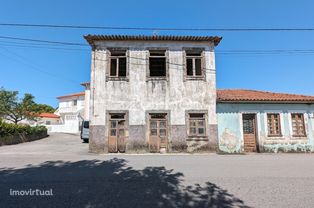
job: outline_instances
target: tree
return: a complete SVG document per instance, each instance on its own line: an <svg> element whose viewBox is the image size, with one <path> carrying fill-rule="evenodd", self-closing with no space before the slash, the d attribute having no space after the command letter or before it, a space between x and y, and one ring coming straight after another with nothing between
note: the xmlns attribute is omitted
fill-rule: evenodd
<svg viewBox="0 0 314 208"><path fill-rule="evenodd" d="M54 113L55 111L55 110L52 106L45 104L35 104L34 108L34 112L39 113L45 113L43 112L48 113Z"/></svg>
<svg viewBox="0 0 314 208"><path fill-rule="evenodd" d="M3 88L0 88L0 116L16 124L21 121L25 119L35 120L36 115L37 114L33 111L36 104L35 104L33 95L26 93L22 99L20 100L18 97L18 91L8 91Z"/></svg>

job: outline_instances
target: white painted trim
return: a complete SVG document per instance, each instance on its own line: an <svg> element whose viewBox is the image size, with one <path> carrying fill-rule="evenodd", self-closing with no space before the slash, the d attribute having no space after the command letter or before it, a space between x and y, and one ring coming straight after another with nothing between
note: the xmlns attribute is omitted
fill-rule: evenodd
<svg viewBox="0 0 314 208"><path fill-rule="evenodd" d="M284 138L285 132L284 133L285 128L284 123L284 118L283 111L281 110L264 110L263 115L264 113L264 120L265 130L265 134L267 137L268 138L274 139L279 138L281 139ZM268 129L267 114L271 114L272 113L279 113L280 119L280 127L282 136L274 137L268 137L269 134Z"/></svg>

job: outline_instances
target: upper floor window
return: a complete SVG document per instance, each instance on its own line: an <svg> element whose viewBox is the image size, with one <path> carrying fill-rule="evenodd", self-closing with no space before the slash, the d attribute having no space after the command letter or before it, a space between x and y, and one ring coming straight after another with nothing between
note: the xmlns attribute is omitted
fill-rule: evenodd
<svg viewBox="0 0 314 208"><path fill-rule="evenodd" d="M165 50L150 50L149 53L149 76L152 77L166 77L166 57Z"/></svg>
<svg viewBox="0 0 314 208"><path fill-rule="evenodd" d="M278 113L270 113L272 114L267 114L267 120L268 132L268 136L272 137L277 136L282 136L281 131L280 118L280 114Z"/></svg>
<svg viewBox="0 0 314 208"><path fill-rule="evenodd" d="M292 127L292 132L294 137L305 137L306 135L305 128L304 115L299 113L293 113L292 115L291 113Z"/></svg>
<svg viewBox="0 0 314 208"><path fill-rule="evenodd" d="M77 100L74 100L73 103L74 106L77 106Z"/></svg>
<svg viewBox="0 0 314 208"><path fill-rule="evenodd" d="M205 114L203 113L190 113L189 116L189 131L188 135L191 136L195 136L199 137L206 136L206 129Z"/></svg>
<svg viewBox="0 0 314 208"><path fill-rule="evenodd" d="M112 50L114 51L110 51L110 68L109 77L115 78L122 77L126 77L127 75L127 66L126 51L124 50Z"/></svg>
<svg viewBox="0 0 314 208"><path fill-rule="evenodd" d="M202 68L202 51L200 50L186 50L186 76L189 77L203 77L204 74Z"/></svg>

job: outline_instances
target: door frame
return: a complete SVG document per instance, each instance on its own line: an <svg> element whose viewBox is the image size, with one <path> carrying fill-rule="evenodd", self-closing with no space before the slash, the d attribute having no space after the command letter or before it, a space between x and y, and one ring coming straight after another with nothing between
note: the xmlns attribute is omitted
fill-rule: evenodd
<svg viewBox="0 0 314 208"><path fill-rule="evenodd" d="M125 144L127 147L127 143L129 136L128 130L129 128L129 111L127 110L108 110L107 109L106 114L105 137L106 138L105 143L106 144L105 146L109 147L109 143L110 125L110 115L113 114L125 114L125 136L126 144ZM118 140L117 143L117 152L119 152L118 145ZM126 153L126 150L125 151Z"/></svg>
<svg viewBox="0 0 314 208"><path fill-rule="evenodd" d="M170 147L171 131L171 125L170 120L171 122L171 117L170 110L148 110L146 111L145 112L145 126L146 138L147 150L149 153L149 147L150 129L150 114L167 114L166 120L167 124L167 138L166 136L167 142L167 147L166 151L169 151Z"/></svg>
<svg viewBox="0 0 314 208"><path fill-rule="evenodd" d="M255 119L256 133L255 137L257 153L261 152L261 144L259 130L261 129L260 118L260 112L255 110L251 110L246 111L240 111L239 121L240 125L241 139L241 152L244 152L244 140L243 123L243 114L255 114Z"/></svg>

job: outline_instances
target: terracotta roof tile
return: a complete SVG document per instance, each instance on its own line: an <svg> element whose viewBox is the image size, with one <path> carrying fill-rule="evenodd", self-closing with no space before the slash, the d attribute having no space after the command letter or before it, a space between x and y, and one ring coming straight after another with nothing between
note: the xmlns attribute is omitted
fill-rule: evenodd
<svg viewBox="0 0 314 208"><path fill-rule="evenodd" d="M205 41L209 42L213 41L216 47L220 42L222 38L223 37L213 36L180 36L164 35L166 36L160 35L147 36L143 35L93 35L89 34L84 36L84 37L90 45L93 45L94 41L145 41Z"/></svg>
<svg viewBox="0 0 314 208"><path fill-rule="evenodd" d="M225 102L244 103L314 103L314 96L309 96L293 94L280 93L276 93L264 91L249 90L241 89L225 89L223 90L217 90L217 102L221 103Z"/></svg>
<svg viewBox="0 0 314 208"><path fill-rule="evenodd" d="M84 96L85 94L85 92L78 92L80 93L75 93L61 96L57 97L57 99L60 99L69 97L73 97Z"/></svg>
<svg viewBox="0 0 314 208"><path fill-rule="evenodd" d="M42 113L38 116L44 118L58 118L61 117L57 115L52 113Z"/></svg>

